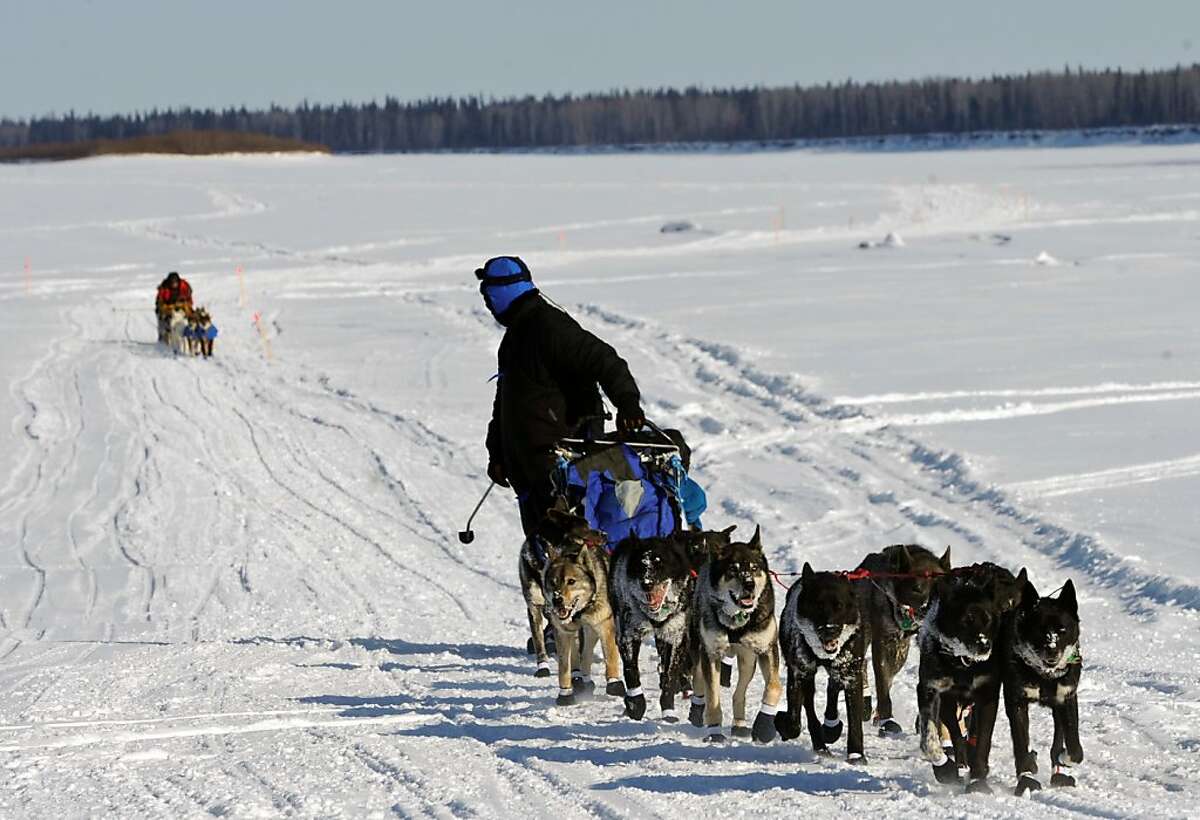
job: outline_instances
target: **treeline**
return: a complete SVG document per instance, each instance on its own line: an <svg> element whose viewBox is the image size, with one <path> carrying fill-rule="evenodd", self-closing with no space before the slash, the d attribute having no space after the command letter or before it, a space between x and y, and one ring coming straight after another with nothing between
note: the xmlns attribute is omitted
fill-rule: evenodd
<svg viewBox="0 0 1200 820"><path fill-rule="evenodd" d="M100 139L69 142L51 142L11 147L0 147L0 162L23 160L69 160L102 155L141 154L202 155L238 153L329 152L324 146L256 133L213 130L215 131L176 131L161 135L148 135L118 139Z"/></svg>
<svg viewBox="0 0 1200 820"><path fill-rule="evenodd" d="M879 137L886 135L1107 128L1200 122L1200 64L1156 71L1070 70L970 79L932 79L878 83L850 82L804 87L624 91L607 94L491 100L474 97L404 103L389 97L381 104L301 105L296 108L197 110L187 108L117 116L74 115L43 117L25 121L0 120L0 146L16 147L34 144L161 135L177 130L253 132L328 146L336 152L392 152L440 150L517 149L698 142L773 142L808 139Z"/></svg>

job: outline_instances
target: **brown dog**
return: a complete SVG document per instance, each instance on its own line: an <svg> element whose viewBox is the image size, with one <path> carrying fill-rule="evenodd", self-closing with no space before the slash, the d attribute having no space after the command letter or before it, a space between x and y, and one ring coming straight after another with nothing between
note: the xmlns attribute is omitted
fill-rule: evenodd
<svg viewBox="0 0 1200 820"><path fill-rule="evenodd" d="M600 642L605 662L606 695L624 696L614 619L608 588L608 558L604 550L608 538L604 533L591 529L584 518L552 509L547 516L547 524L561 532L559 536L545 539L547 562L542 574L542 584L556 638L559 691L556 706L574 705L577 692L586 697L595 689L590 674L595 644Z"/></svg>

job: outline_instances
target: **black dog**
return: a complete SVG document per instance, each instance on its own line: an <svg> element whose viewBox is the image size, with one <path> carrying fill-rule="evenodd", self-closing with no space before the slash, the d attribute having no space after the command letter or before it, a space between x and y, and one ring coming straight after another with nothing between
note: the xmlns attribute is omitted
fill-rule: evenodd
<svg viewBox="0 0 1200 820"><path fill-rule="evenodd" d="M626 715L640 721L646 712L646 699L642 689L638 663L641 643L652 631L659 659L660 706L664 722L677 722L675 699L690 671L691 659L687 644L687 619L695 589L695 581L713 546L728 546L733 526L721 532L680 531L663 538L641 539L632 536L618 544L612 555L609 588L617 624L617 640L623 667Z"/></svg>
<svg viewBox="0 0 1200 820"><path fill-rule="evenodd" d="M1054 724L1051 758L1055 769L1051 779L1051 786L1075 786L1074 778L1058 770L1083 762L1083 753L1079 737L1077 690L1081 674L1080 631L1076 593L1072 582L1068 580L1057 598L1041 598L1031 583L1025 583L1021 602L1006 630L1005 650L1004 701L1011 730L1018 783L1014 792L1018 796L1041 788L1037 775L1036 753L1029 750L1029 702L1051 708Z"/></svg>
<svg viewBox="0 0 1200 820"><path fill-rule="evenodd" d="M809 564L805 563L799 580L789 590L780 620L780 644L788 669L787 694L787 710L776 715L775 724L784 740L799 736L802 704L815 752L829 755L827 733L814 708L815 678L818 668L825 669L831 682L830 690L835 698L839 688L845 690L848 722L847 759L852 762L865 762L863 742L863 681L865 649L858 596L845 573L814 572Z"/></svg>
<svg viewBox="0 0 1200 820"><path fill-rule="evenodd" d="M921 632L918 695L920 747L925 757L933 764L935 776L941 783L959 783L958 766L970 765L969 792L991 792L987 782L992 736L999 704L1002 668L997 644L1002 635L1007 571L997 567L979 567L944 576L937 582ZM960 708L971 708L973 744L970 753L959 724ZM954 759L948 758L941 744L941 725L947 727L953 747ZM1023 587L1027 575L1023 569L1017 579Z"/></svg>
<svg viewBox="0 0 1200 820"><path fill-rule="evenodd" d="M911 643L927 610L930 596L937 577L951 569L949 546L940 558L919 545L894 545L865 557L856 569L868 571L872 576L854 582L862 617L863 643L870 648L872 676L874 680L875 702L874 720L881 736L896 736L902 733L901 725L894 719L890 690L893 680L906 663ZM831 676L828 686L824 727L827 742L833 742L841 735L841 725L838 715L837 697L840 687ZM863 720L871 711L871 697L864 696Z"/></svg>

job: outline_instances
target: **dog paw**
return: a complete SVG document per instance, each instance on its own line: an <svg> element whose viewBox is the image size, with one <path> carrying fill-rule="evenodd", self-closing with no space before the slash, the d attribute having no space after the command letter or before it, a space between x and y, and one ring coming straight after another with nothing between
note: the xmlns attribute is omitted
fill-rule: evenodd
<svg viewBox="0 0 1200 820"><path fill-rule="evenodd" d="M878 736L886 738L896 738L903 735L903 730L900 724L893 719L889 718L879 722L878 727Z"/></svg>
<svg viewBox="0 0 1200 820"><path fill-rule="evenodd" d="M847 755L846 760L847 764L852 765L867 765L868 760L864 753L858 752L852 752Z"/></svg>
<svg viewBox="0 0 1200 820"><path fill-rule="evenodd" d="M548 663L543 662L539 664L534 674L534 677L539 678L545 678L551 676L551 671Z"/></svg>
<svg viewBox="0 0 1200 820"><path fill-rule="evenodd" d="M774 740L777 736L777 731L775 723L775 718L779 713L770 714L760 711L757 715L753 724L752 732L752 736L755 741L759 743L768 743Z"/></svg>
<svg viewBox="0 0 1200 820"><path fill-rule="evenodd" d="M843 725L842 720L838 719L833 721L826 720L822 724L822 733L825 744L835 743L841 737L843 730Z"/></svg>
<svg viewBox="0 0 1200 820"><path fill-rule="evenodd" d="M1077 785L1074 777L1061 772L1056 772L1051 775L1050 785L1055 788L1068 787L1074 787Z"/></svg>
<svg viewBox="0 0 1200 820"><path fill-rule="evenodd" d="M605 693L609 696L624 696L626 693L626 689L624 683L619 680L611 680L606 683Z"/></svg>
<svg viewBox="0 0 1200 820"><path fill-rule="evenodd" d="M564 694L560 693L556 698L555 705L560 707L567 706L571 706L576 704L576 698L574 693L568 694Z"/></svg>
<svg viewBox="0 0 1200 820"><path fill-rule="evenodd" d="M726 744L727 740L726 736L718 731L716 731L711 733L704 738L704 744L722 745Z"/></svg>
<svg viewBox="0 0 1200 820"><path fill-rule="evenodd" d="M967 786L966 793L971 794L980 794L991 795L993 791L986 778L981 778L970 781Z"/></svg>
<svg viewBox="0 0 1200 820"><path fill-rule="evenodd" d="M775 727L781 739L785 741L789 741L797 738L801 734L802 726L799 720L795 720L788 712L780 712L775 715L774 720Z"/></svg>
<svg viewBox="0 0 1200 820"><path fill-rule="evenodd" d="M733 726L731 730L731 736L735 739L743 740L750 739L753 735L750 727L746 726Z"/></svg>
<svg viewBox="0 0 1200 820"><path fill-rule="evenodd" d="M957 764L952 758L948 758L941 764L932 766L936 782L947 785L961 785L961 779Z"/></svg>
<svg viewBox="0 0 1200 820"><path fill-rule="evenodd" d="M688 717L689 723L696 727L703 727L704 723L705 704L692 703L690 707Z"/></svg>
<svg viewBox="0 0 1200 820"><path fill-rule="evenodd" d="M624 698L625 714L634 720L642 720L645 714L647 703L644 694L639 694L635 696L630 696L626 695Z"/></svg>
<svg viewBox="0 0 1200 820"><path fill-rule="evenodd" d="M1018 797L1024 796L1028 793L1042 790L1042 784L1036 778L1029 774L1022 774L1019 778L1016 786L1014 790L1014 795Z"/></svg>

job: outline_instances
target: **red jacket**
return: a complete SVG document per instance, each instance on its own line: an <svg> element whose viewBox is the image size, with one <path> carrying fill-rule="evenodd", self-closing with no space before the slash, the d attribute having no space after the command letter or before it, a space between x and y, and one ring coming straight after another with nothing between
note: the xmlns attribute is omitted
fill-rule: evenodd
<svg viewBox="0 0 1200 820"><path fill-rule="evenodd" d="M160 285L157 294L157 302L160 304L170 304L179 302L183 302L189 305L192 305L192 295L190 286L188 282L181 278L178 283L177 287L173 289L169 286L165 284Z"/></svg>

